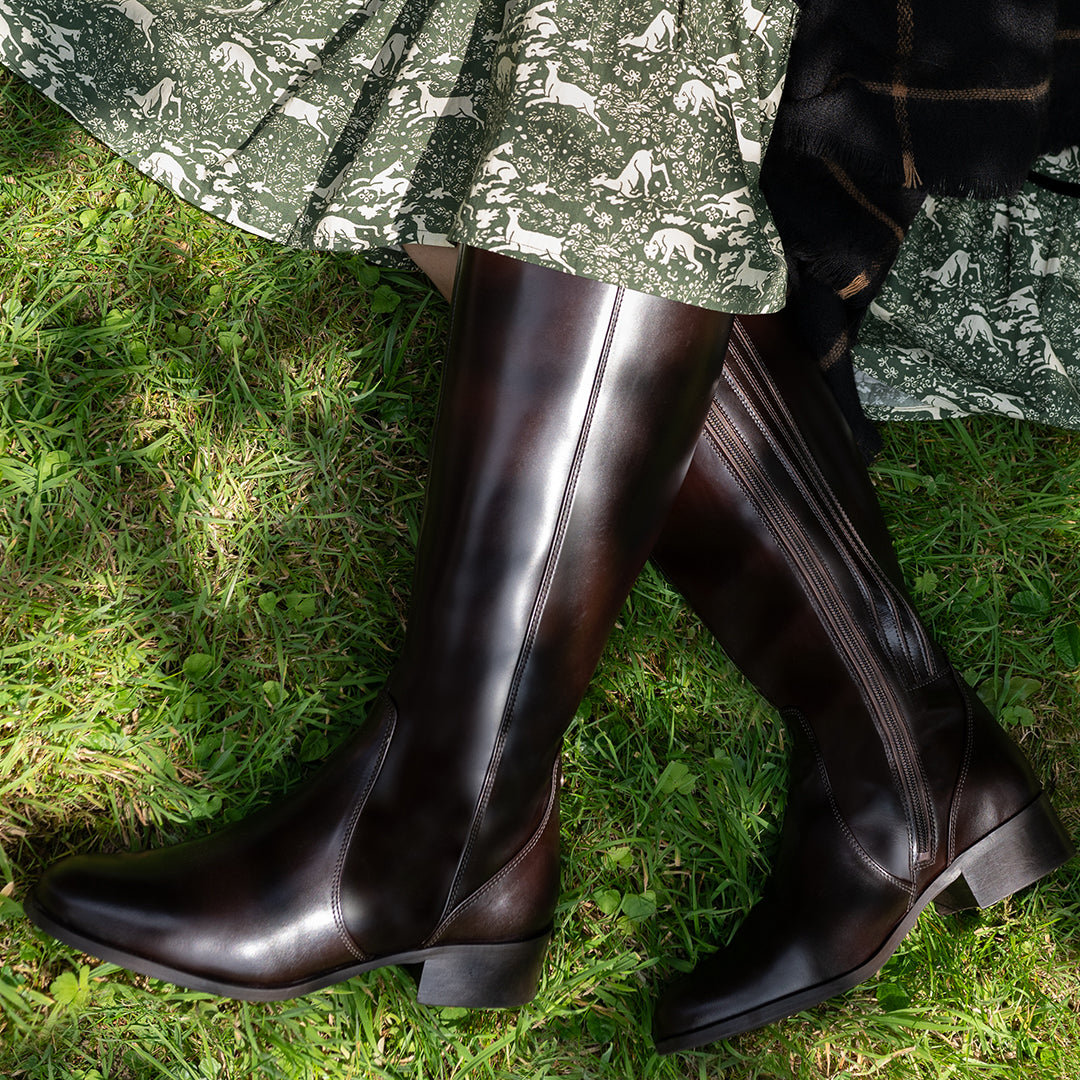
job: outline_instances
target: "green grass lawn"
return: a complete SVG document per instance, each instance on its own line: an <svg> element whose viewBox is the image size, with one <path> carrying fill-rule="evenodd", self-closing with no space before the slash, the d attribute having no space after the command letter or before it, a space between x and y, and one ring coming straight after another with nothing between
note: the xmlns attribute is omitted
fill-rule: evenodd
<svg viewBox="0 0 1080 1080"><path fill-rule="evenodd" d="M807 1014L707 1050L658 1059L648 1039L650 1006L660 979L730 933L761 887L784 798L784 736L776 718L715 651L705 631L650 569L636 586L566 743L563 894L547 973L535 1003L512 1012L420 1008L407 974L388 969L288 1003L244 1004L178 989L84 957L32 929L19 904L42 867L67 851L130 849L200 835L266 801L312 767L362 718L401 643L448 310L419 277L375 271L358 258L287 251L244 235L178 202L87 138L59 110L0 74L0 1039L0 1075L14 1078L421 1078L1080 1077L1080 882L1075 864L991 910L948 920L929 912L876 980ZM1031 756L1073 835L1080 834L1080 435L988 420L890 427L875 475L906 571L929 622Z"/></svg>

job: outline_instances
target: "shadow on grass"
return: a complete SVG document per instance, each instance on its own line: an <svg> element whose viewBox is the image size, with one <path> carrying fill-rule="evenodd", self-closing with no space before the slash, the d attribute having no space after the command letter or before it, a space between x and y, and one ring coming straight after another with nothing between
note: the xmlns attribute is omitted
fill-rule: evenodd
<svg viewBox="0 0 1080 1080"><path fill-rule="evenodd" d="M145 180L109 159L98 216L66 236L44 228L32 256L0 250L0 509L6 624L0 631L0 710L20 717L19 731L1 742L27 761L22 792L45 791L60 778L61 798L20 796L17 776L6 799L4 835L33 861L76 838L129 842L206 816L206 791L236 796L229 809L237 815L266 788L306 770L343 736L388 670L401 637L445 324L445 308L415 276L374 272L356 258L290 251L240 235L165 196L146 195ZM0 103L32 91L0 82ZM61 148L73 124L60 120L52 129Z"/></svg>
<svg viewBox="0 0 1080 1080"><path fill-rule="evenodd" d="M0 144L0 182L10 182L8 174L17 179L20 172L25 170L37 172L44 168L51 169L70 154L75 141L81 138L89 139L79 124L67 113L58 107L42 108L41 94L13 73L0 66L0 124L5 129Z"/></svg>
<svg viewBox="0 0 1080 1080"><path fill-rule="evenodd" d="M35 339L47 338L46 354L0 374L7 387L0 410L10 441L3 484L17 499L3 510L8 535L2 558L15 626L6 636L7 701L26 689L21 711L36 706L56 737L72 745L75 730L95 734L99 750L130 751L130 739L105 747L101 730L124 729L138 710L140 730L170 741L220 789L232 779L256 791L278 769L286 747L313 762L335 741L354 693L371 696L372 671L386 673L400 637L421 504L421 480L435 392L430 358L423 348L386 378L383 348L360 370L350 361L313 386L319 360L285 328L306 297L293 291L290 305L259 307L270 347L241 363L231 337L229 353L206 310L189 313L190 338L132 363L128 328L69 320L58 310L60 326L36 328ZM113 644L106 675L93 678L98 642ZM192 656L208 656L214 677L193 676L185 666ZM345 293L342 280L320 274L307 285ZM257 744L260 769L243 769L238 759ZM27 642L36 651L34 662L12 671ZM381 327L383 344L403 328L400 317ZM58 634L72 642L54 656L47 644ZM96 824L77 814L76 833ZM29 821L15 797L7 809ZM282 745L265 745L266 724ZM151 820L176 820L163 806ZM122 656L138 645L127 671Z"/></svg>

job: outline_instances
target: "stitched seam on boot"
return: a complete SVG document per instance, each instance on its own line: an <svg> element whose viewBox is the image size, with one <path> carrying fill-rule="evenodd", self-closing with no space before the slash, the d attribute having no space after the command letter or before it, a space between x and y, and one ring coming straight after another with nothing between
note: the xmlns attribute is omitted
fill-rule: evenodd
<svg viewBox="0 0 1080 1080"><path fill-rule="evenodd" d="M810 744L812 755L833 816L858 858L862 861L876 874L903 891L910 898L914 896L915 882L906 882L891 873L877 862L865 849L846 822L836 802L826 766L819 749L816 737L809 723L799 710L791 709L784 712L796 716Z"/></svg>
<svg viewBox="0 0 1080 1080"><path fill-rule="evenodd" d="M747 335L746 341L747 351L756 364L742 363L740 370L747 383L729 383L778 458L785 463L785 469L802 498L812 505L798 470L792 462L793 453L780 450L773 428L783 427L787 440L793 447L797 462L808 472L810 483L825 494L822 501L826 508L815 515L834 539L835 546L848 566L859 564L873 576L894 609L894 622L898 637L903 638L899 631L900 619L895 613L896 603L895 590L885 576L878 571L877 565L832 489L820 471L777 387L769 377L768 366ZM888 636L876 607L862 587L857 573L852 573L873 622L879 629L879 636L885 641ZM906 678L910 680L915 675L912 660L905 646L902 659L907 667ZM763 407L751 400L745 386L752 386L763 400ZM766 409L772 421L772 427L761 420L761 407ZM854 551L837 542L841 537ZM829 521L827 515L830 511L836 521Z"/></svg>
<svg viewBox="0 0 1080 1080"><path fill-rule="evenodd" d="M747 447L734 425L726 421L723 431L730 436L730 444L725 446L717 445L717 453L786 558L798 568L799 560L790 551L790 538L785 530L780 530L773 516L764 513L759 503L763 499L749 490L740 473L746 469L745 461L756 462L753 450ZM814 606L858 685L863 688L863 693L871 699L858 665L844 646L846 638L833 624L837 617L826 605L812 598ZM899 790L904 791L904 782L894 754L887 751L886 757L890 771ZM877 704L873 703L867 705L880 738L884 738L880 730L883 725L877 717ZM770 490L768 494L774 498L777 505L788 510L790 516L797 520L798 515L791 512L786 500ZM910 835L914 836L913 807L905 806L906 823ZM723 420L727 416L718 404L714 403L713 412ZM848 605L840 605L844 612Z"/></svg>
<svg viewBox="0 0 1080 1080"><path fill-rule="evenodd" d="M973 713L970 700L967 694L963 694L965 709L965 722L966 732L964 757L960 773L953 796L949 819L949 831L947 849L947 865L951 864L956 856L956 831L961 799L969 772L974 746L974 730ZM954 682L961 676L953 674Z"/></svg>
<svg viewBox="0 0 1080 1080"><path fill-rule="evenodd" d="M961 683L963 677L956 671L955 667L950 666L947 671L955 689L959 692L964 705L965 743L958 780L951 797L946 842L946 866L950 866L956 857L956 830L962 792L970 771L974 747L974 732L973 713L969 697ZM940 674L915 685L912 690L916 692L923 690L941 679Z"/></svg>
<svg viewBox="0 0 1080 1080"><path fill-rule="evenodd" d="M757 394L763 398L773 418L775 427L784 431L802 466L808 471L810 483L828 494L828 507L839 522L839 531L854 550L855 556L872 575L894 608L894 620L898 634L901 620L896 612L896 606L907 606L896 594L896 590L891 581L881 572L858 531L852 524L843 505L836 497L830 484L826 481L788 408L779 388L771 378L768 366L748 334L742 331L747 355L739 366L748 384L756 382ZM742 385L732 385L743 404L751 413L774 452L781 456L772 429L758 420L758 408L750 402ZM796 470L788 468L788 472L805 500L808 494ZM931 666L932 656L921 629L917 627L923 644L923 658L926 665ZM908 677L914 678L914 663L904 645L904 660L909 665ZM875 605L864 595L875 623L881 625ZM823 520L827 528L835 534L838 529ZM844 552L845 561L849 561L848 553ZM747 363L752 358L755 364Z"/></svg>
<svg viewBox="0 0 1080 1080"><path fill-rule="evenodd" d="M946 668L934 675L918 682L912 684L910 688L913 691L921 691L939 681L944 674L951 674L950 668Z"/></svg>
<svg viewBox="0 0 1080 1080"><path fill-rule="evenodd" d="M516 706L516 701L524 671L528 664L544 613L552 581L557 571L565 537L574 505L582 463L591 440L592 427L600 391L604 383L610 351L625 291L619 286L615 295L602 348L594 371L588 404L581 425L547 558L520 653L516 664L499 731L463 852L448 895L444 915L454 907L485 815Z"/></svg>
<svg viewBox="0 0 1080 1080"><path fill-rule="evenodd" d="M816 464L784 402L779 389L769 377L768 366L745 331L740 327L740 343L746 355L735 349L735 363L729 363L724 373L729 386L793 484L801 500L814 511L814 516L831 538L833 546L844 562L865 604L868 617L876 629L879 641L887 641L888 637L876 607L861 585L861 571L865 570L873 577L895 610L898 602L891 582L879 571L876 563ZM817 489L824 507L817 510L797 467L798 463L810 473L810 481ZM787 441L794 446L794 452L781 447L769 424L762 416L763 409L774 426L786 428ZM900 682L910 682L914 677L914 670L909 652L904 648L902 659L906 669ZM899 630L900 618L894 614L893 621L898 639L905 640ZM761 403L750 398L747 387L753 389ZM713 404L717 412L724 412L719 402Z"/></svg>
<svg viewBox="0 0 1080 1080"><path fill-rule="evenodd" d="M772 452L795 487L801 501L809 507L815 518L829 533L834 546L847 564L851 567L851 560L845 547L838 542L837 530L815 510L815 506L791 461L791 455L779 446L761 417L758 408L748 399L745 389L738 383L738 373L742 373L749 383L754 382L754 373L744 363L729 367L726 379L757 429L766 439ZM871 702L871 713L888 746L891 739L885 719L878 714L883 707L889 715L895 716L897 725L906 732L906 725L900 712L900 704L889 689L885 679L875 678L874 683L879 687L880 693L868 695ZM845 657L851 654L845 646L854 636L838 632L848 617L858 622L848 604L840 598L832 607L813 598L814 607L824 616L825 626L830 627L836 643ZM717 447L721 458L730 468L735 465L741 451L744 470L748 461L751 467L756 467L757 457L752 448L747 446L736 425L728 421L720 430L729 437L729 445ZM760 495L755 499L747 489L741 477L733 472L733 476L747 495L759 516L789 560L794 560L796 567L802 563L812 566L813 562L798 558L791 553L791 538L788 531L780 531L758 508L758 503L764 503L765 495ZM877 670L878 666L872 655L860 649L860 661L853 666L858 684L870 691L864 676ZM915 747L914 759L910 763L913 770L912 787L925 793L927 789L925 769ZM924 816L928 834L926 840L929 850L924 856L929 859L939 844L933 811L929 809ZM890 767L898 781L901 792L908 790L907 778L902 775L896 756L891 750L888 755ZM797 523L800 515L790 510L790 504L783 498L769 489L766 494L774 497L779 508L787 508L791 518ZM917 835L914 825L915 794L913 790L911 804L906 808L913 837ZM872 558L866 551L867 567L886 585L891 585L882 578ZM723 405L715 400L711 411L719 418L728 418ZM861 538L852 530L858 548L862 547ZM843 519L850 526L842 507L838 507ZM912 858L910 868L913 878L916 864ZM824 491L832 491L820 477ZM800 444L802 453L809 454L804 444ZM814 589L809 595L814 598L819 590ZM768 391L775 388L766 383ZM859 574L853 573L857 583ZM710 438L717 437L710 431ZM878 700L883 693L885 700ZM905 760L911 755L904 754ZM758 362L763 363L758 355Z"/></svg>
<svg viewBox="0 0 1080 1080"><path fill-rule="evenodd" d="M841 524L844 537L865 569L871 573L894 607L906 608L910 606L897 592L895 585L879 569L876 561L821 472L778 388L771 378L768 366L745 329L736 321L735 327L745 356L736 351L737 364L729 366L729 374L740 371L749 385L755 384L758 395L763 398L776 422L782 421L784 433L795 449L801 464L808 472L812 483L829 494L828 506ZM777 456L784 460L789 456L779 450L771 428L760 421L758 407L750 401L743 386L728 379L729 384L736 393ZM937 677L944 670L935 668L933 651L920 625L916 627L922 646L922 664ZM786 469L803 497L807 499L806 491L796 470ZM904 658L909 667L908 678L915 679L914 663L905 645ZM876 623L879 619L873 605L869 602ZM898 629L902 620L895 614L894 619ZM835 527L823 522L832 533ZM781 423L774 424L780 430Z"/></svg>
<svg viewBox="0 0 1080 1080"><path fill-rule="evenodd" d="M549 823L558 800L558 786L560 770L558 760L553 773L551 790L543 818L526 846L497 873L482 886L459 904L449 913L436 930L424 943L422 947L426 948L436 944L458 918L481 900L507 876L512 873L539 843Z"/></svg>
<svg viewBox="0 0 1080 1080"><path fill-rule="evenodd" d="M355 801L334 868L332 883L332 908L336 927L341 940L351 954L358 960L371 959L356 943L347 929L341 903L341 886L344 867L359 818L383 766L397 722L397 707L389 695L383 692L387 715L383 722L387 729L382 741L376 765L372 768L366 785Z"/></svg>

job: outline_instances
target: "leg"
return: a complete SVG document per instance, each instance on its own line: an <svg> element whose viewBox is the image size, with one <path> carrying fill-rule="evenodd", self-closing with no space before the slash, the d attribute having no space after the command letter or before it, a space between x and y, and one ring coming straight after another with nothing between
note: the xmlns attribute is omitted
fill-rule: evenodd
<svg viewBox="0 0 1080 1080"><path fill-rule="evenodd" d="M410 258L429 278L441 294L448 302L452 302L452 297L459 253L457 247L445 247L422 244L406 244L403 249Z"/></svg>

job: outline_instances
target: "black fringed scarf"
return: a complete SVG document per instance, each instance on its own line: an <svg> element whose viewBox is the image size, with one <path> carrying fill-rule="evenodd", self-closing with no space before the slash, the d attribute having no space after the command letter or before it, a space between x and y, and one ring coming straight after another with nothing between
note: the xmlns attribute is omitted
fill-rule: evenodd
<svg viewBox="0 0 1080 1080"><path fill-rule="evenodd" d="M789 303L869 457L880 446L877 434L860 410L854 384L850 353L861 320L881 286L926 193L996 198L1019 189L1036 157L1080 142L1080 0L800 0L802 11L792 47L784 93L760 180L788 254L791 290Z"/></svg>

